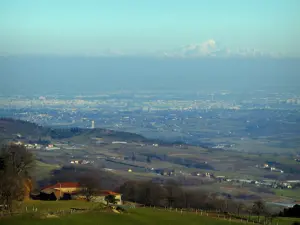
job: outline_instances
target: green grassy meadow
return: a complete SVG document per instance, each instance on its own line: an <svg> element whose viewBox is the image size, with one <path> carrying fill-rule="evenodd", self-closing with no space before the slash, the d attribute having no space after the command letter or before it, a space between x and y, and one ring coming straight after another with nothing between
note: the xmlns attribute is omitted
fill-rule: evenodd
<svg viewBox="0 0 300 225"><path fill-rule="evenodd" d="M274 191L276 194L276 195L280 196L284 196L290 198L291 198L297 201L300 201L300 189L274 189Z"/></svg>
<svg viewBox="0 0 300 225"><path fill-rule="evenodd" d="M89 209L93 208L96 204L97 203L90 203L92 202L74 200L66 201L47 201L31 200L27 200L21 205L20 210L22 212L26 212L26 208L27 208L27 212L32 212L33 208L37 208L38 212L44 213L45 212L54 212L60 210L69 210L72 208L80 208Z"/></svg>
<svg viewBox="0 0 300 225"><path fill-rule="evenodd" d="M278 225L290 225L294 222L300 222L300 219L298 218L280 218L276 221L278 221Z"/></svg>
<svg viewBox="0 0 300 225"><path fill-rule="evenodd" d="M100 224L120 224L125 225L129 224L144 225L150 225L154 224L159 225L166 225L170 224L174 225L187 224L194 225L199 224L212 225L241 224L240 222L228 221L221 219L214 218L188 213L181 214L180 212L170 212L163 210L160 211L156 209L142 208L137 209L133 209L126 213L122 214L118 214L110 212L98 212L92 211L84 213L80 213L72 214L67 215L56 218L43 218L39 217L32 213L24 214L10 218L0 219L0 224L21 225L40 225L38 224L48 225L52 224L59 225L66 225L70 224L74 225L85 224L89 225Z"/></svg>
<svg viewBox="0 0 300 225"><path fill-rule="evenodd" d="M216 217L216 215L209 215L191 212L170 211L162 209L146 208L142 208L128 209L127 213L118 214L111 212L94 210L97 204L95 203L90 203L82 201L28 201L23 204L20 209L23 213L12 217L0 218L0 225L37 225L41 224L46 225L69 225L67 224L76 225L84 224L88 225L101 224L120 224L125 225L129 224L144 225L169 225L178 225L185 224L194 225L198 224L213 225L246 224L245 220L242 222L238 220L230 220ZM89 211L70 214L71 213L59 214L56 216L47 216L50 212L54 212L63 210L68 211L71 207L90 209ZM273 224L284 225L290 225L298 219L286 218L276 218L273 222ZM37 208L38 212L32 212L32 208ZM27 212L24 210L27 206Z"/></svg>

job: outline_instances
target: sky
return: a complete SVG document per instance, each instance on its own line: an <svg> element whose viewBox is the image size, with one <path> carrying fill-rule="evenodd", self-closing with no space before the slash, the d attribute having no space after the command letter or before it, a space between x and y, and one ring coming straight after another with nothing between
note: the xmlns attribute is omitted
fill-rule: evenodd
<svg viewBox="0 0 300 225"><path fill-rule="evenodd" d="M51 55L147 55L179 57L218 56L267 56L300 57L300 0L228 0L224 1L216 0L121 0L0 0L0 55L30 55L34 54Z"/></svg>

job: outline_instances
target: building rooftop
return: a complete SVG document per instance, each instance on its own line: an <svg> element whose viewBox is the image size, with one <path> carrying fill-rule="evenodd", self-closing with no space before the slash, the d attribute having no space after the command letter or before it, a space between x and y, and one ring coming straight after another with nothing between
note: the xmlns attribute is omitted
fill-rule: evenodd
<svg viewBox="0 0 300 225"><path fill-rule="evenodd" d="M79 188L80 186L80 184L75 182L62 182L58 183L55 183L57 184L47 186L42 188L42 190L47 189L64 188Z"/></svg>

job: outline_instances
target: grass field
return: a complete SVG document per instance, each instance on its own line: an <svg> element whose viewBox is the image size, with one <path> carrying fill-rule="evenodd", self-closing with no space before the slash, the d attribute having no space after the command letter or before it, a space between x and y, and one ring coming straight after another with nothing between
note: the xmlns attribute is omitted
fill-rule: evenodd
<svg viewBox="0 0 300 225"><path fill-rule="evenodd" d="M33 214L24 214L20 216L16 216L11 218L0 219L0 224L2 225L6 224L15 225L37 225L41 224L46 225L53 225L51 224L60 225L78 225L84 224L89 225L102 224L106 224L108 225L113 224L132 225L130 224L143 225L178 225L185 224L194 225L198 224L213 225L222 225L237 224L235 225L245 224L245 222L235 221L231 221L204 216L197 215L189 213L181 214L178 212L159 211L157 210L146 208L147 209L141 208L137 209L131 209L128 213L124 214L118 214L107 212L98 212L92 211L85 213L70 214L68 215L56 218L42 218L37 216ZM290 225L294 222L299 220L291 218L281 218L275 220L272 224L285 225Z"/></svg>
<svg viewBox="0 0 300 225"><path fill-rule="evenodd" d="M0 220L0 224L21 225L40 225L38 224L48 225L52 224L59 225L66 225L70 224L74 225L85 224L89 225L102 224L120 224L125 225L129 224L144 225L160 224L165 225L171 224L174 225L187 224L194 225L192 224L218 225L241 224L240 222L226 221L222 219L218 219L209 217L192 214L182 214L174 212L162 211L146 208L140 208L138 209L131 209L128 213L124 214L118 214L106 212L95 212L91 211L86 213L71 214L57 218L40 218L32 214L24 214L20 216L17 216Z"/></svg>
<svg viewBox="0 0 300 225"><path fill-rule="evenodd" d="M29 201L25 201L21 206L20 210L24 213L27 207L28 212L32 211L33 208L37 208L38 212L45 212L61 210L70 210L70 208L84 208L89 209L94 207L96 203L89 203L91 202L73 200L67 201L45 201L31 200L27 200Z"/></svg>
<svg viewBox="0 0 300 225"><path fill-rule="evenodd" d="M8 217L0 220L0 225L4 225L8 224L13 225L40 225L38 224L48 225L52 224L59 225L67 225L69 224L74 225L85 224L89 225L102 224L120 224L125 225L129 224L144 225L150 225L155 224L160 225L178 225L185 224L194 225L198 224L213 225L225 225L234 224L238 225L247 223L236 220L227 220L204 215L200 215L200 213L183 212L167 211L163 209L143 208L129 209L127 213L117 214L112 212L94 211L92 210L87 212L79 213L67 214L55 217L46 217L46 212L54 212L60 210L69 210L71 207L91 209L95 207L97 203L90 203L82 201L55 201L51 202L41 201L27 201L22 206L22 212L27 207L27 213L23 213L12 217ZM299 221L299 219L285 218L282 218L274 220L273 224L284 225L290 225L295 221ZM32 207L38 208L38 212L32 213Z"/></svg>
<svg viewBox="0 0 300 225"><path fill-rule="evenodd" d="M300 201L300 189L274 189L274 191L276 194L276 195L280 196L284 196L290 198L291 198L296 201Z"/></svg>
<svg viewBox="0 0 300 225"><path fill-rule="evenodd" d="M295 218L281 218L276 221L278 221L278 225L290 225L294 222L300 222L300 219L298 218L299 219Z"/></svg>

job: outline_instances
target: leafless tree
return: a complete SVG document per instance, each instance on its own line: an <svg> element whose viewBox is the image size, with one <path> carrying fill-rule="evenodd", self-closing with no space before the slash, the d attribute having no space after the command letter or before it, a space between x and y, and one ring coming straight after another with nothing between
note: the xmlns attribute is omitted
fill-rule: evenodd
<svg viewBox="0 0 300 225"><path fill-rule="evenodd" d="M91 201L97 192L100 191L101 187L99 176L97 176L97 173L92 173L94 174L88 173L86 174L84 174L77 179L79 179L79 183L81 188L81 192L80 193L84 196L87 201Z"/></svg>
<svg viewBox="0 0 300 225"><path fill-rule="evenodd" d="M151 182L152 181L128 181L121 185L121 186L118 191L120 191L123 195L123 199L129 201L136 202L147 205L164 206L166 205L167 194L167 190L159 184Z"/></svg>
<svg viewBox="0 0 300 225"><path fill-rule="evenodd" d="M123 194L123 199L128 201L135 202L137 201L137 197L139 192L140 183L135 181L128 181L121 185L117 191L118 191Z"/></svg>
<svg viewBox="0 0 300 225"><path fill-rule="evenodd" d="M237 216L240 216L240 212L245 208L245 204L243 202L239 201L237 202L235 202Z"/></svg>
<svg viewBox="0 0 300 225"><path fill-rule="evenodd" d="M195 199L195 194L193 192L189 191L184 191L185 209L186 208L190 208L193 202L194 197Z"/></svg>
<svg viewBox="0 0 300 225"><path fill-rule="evenodd" d="M169 207L184 207L184 201L185 203L184 196L184 192L179 185L175 180L168 180L164 186L164 187L167 191L167 199Z"/></svg>
<svg viewBox="0 0 300 225"><path fill-rule="evenodd" d="M12 205L13 201L22 201L24 198L26 183L30 177L30 173L33 168L34 164L34 159L31 153L22 145L17 145L11 144L2 147L0 151L0 205L6 206L4 208L10 212L14 211L13 210Z"/></svg>
<svg viewBox="0 0 300 225"><path fill-rule="evenodd" d="M259 200L259 201L254 202L253 207L252 205L252 210L253 214L257 215L258 219L258 222L260 222L260 216L266 212L266 208L264 202Z"/></svg>
<svg viewBox="0 0 300 225"><path fill-rule="evenodd" d="M165 205L165 201L167 196L167 192L163 187L158 184L157 184L150 181L148 182L144 182L140 185L138 197L138 201L142 202L143 204L150 205L162 206Z"/></svg>

